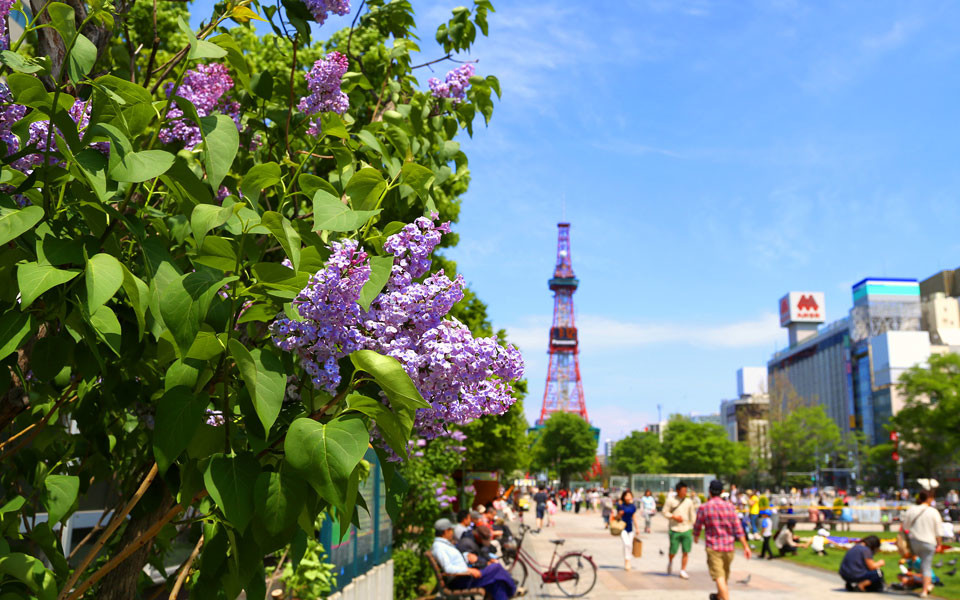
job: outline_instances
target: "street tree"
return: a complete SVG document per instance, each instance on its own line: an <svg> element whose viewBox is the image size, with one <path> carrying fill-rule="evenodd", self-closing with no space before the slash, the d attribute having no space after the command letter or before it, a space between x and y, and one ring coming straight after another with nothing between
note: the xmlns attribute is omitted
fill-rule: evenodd
<svg viewBox="0 0 960 600"><path fill-rule="evenodd" d="M952 353L944 355L932 355L927 364L913 367L901 376L898 388L905 397L905 406L891 419L890 428L898 432L900 439L899 447L905 462L904 470L916 477L943 477L946 466L956 463L960 446L960 355Z"/></svg>
<svg viewBox="0 0 960 600"><path fill-rule="evenodd" d="M846 455L846 446L843 441L839 427L826 413L821 405L795 407L779 421L770 423L770 473L778 484L788 483L787 472L814 472L818 464L826 467L827 459Z"/></svg>
<svg viewBox="0 0 960 600"><path fill-rule="evenodd" d="M666 461L663 456L663 450L657 434L649 432L632 431L628 436L617 442L614 448L612 457L608 457L609 464L613 472L623 475L642 473L662 473L666 467Z"/></svg>
<svg viewBox="0 0 960 600"><path fill-rule="evenodd" d="M664 436L662 448L669 472L684 473L705 473L726 476L738 473L744 466L746 459L746 448L729 440L725 430L719 425L711 423L696 423L684 417L676 415L669 420Z"/></svg>
<svg viewBox="0 0 960 600"><path fill-rule="evenodd" d="M550 416L536 435L532 450L532 467L555 472L565 487L573 475L586 472L593 464L596 458L597 442L589 424L579 416L571 413L557 412Z"/></svg>

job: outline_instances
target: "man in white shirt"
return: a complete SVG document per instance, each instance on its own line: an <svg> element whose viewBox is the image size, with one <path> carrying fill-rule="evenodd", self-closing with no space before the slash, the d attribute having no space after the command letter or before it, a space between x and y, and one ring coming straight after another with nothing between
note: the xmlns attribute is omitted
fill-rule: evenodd
<svg viewBox="0 0 960 600"><path fill-rule="evenodd" d="M461 553L452 542L454 531L454 525L449 519L443 518L435 522L436 535L431 551L444 573L458 576L447 584L454 589L462 589L478 587L483 588L491 600L506 600L517 595L522 595L526 592L518 588L509 573L498 563L490 563L481 570L469 567L468 562L476 562L476 555Z"/></svg>

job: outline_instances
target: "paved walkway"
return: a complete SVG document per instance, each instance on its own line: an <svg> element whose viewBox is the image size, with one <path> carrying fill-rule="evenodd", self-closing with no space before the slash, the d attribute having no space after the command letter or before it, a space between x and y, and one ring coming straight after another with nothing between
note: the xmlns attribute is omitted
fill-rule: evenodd
<svg viewBox="0 0 960 600"><path fill-rule="evenodd" d="M528 534L523 546L544 564L548 562L553 551L550 538L566 538L564 550L584 550L591 554L598 567L598 579L594 589L586 598L598 600L613 599L635 599L704 600L716 589L706 569L706 555L703 542L693 547L688 568L690 580L682 580L676 575L666 576L668 542L666 520L660 516L655 518L652 534L640 535L644 543L642 557L633 559L633 570L629 572L623 570L622 543L603 528L600 513L561 513L556 516L556 528L546 528L539 534ZM784 600L792 598L851 598L836 575L778 560L770 561L754 559L747 562L739 552L732 569L731 597L755 600ZM565 597L555 584L540 586L537 574L530 571L526 585L532 599ZM674 561L674 574L679 571L680 555ZM534 524L528 515L527 524ZM760 542L753 542L758 551Z"/></svg>

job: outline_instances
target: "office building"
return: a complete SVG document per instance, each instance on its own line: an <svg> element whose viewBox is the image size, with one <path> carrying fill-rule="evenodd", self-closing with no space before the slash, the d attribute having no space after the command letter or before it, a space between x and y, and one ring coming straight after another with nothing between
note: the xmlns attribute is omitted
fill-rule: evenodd
<svg viewBox="0 0 960 600"><path fill-rule="evenodd" d="M781 381L788 382L800 397L807 402L821 404L828 415L844 432L854 426L850 419L852 401L849 388L849 350L850 344L848 319L841 319L821 328L816 327L825 321L825 298L823 292L791 292L780 299L780 324L788 329L790 346L774 355L768 363L768 382L775 383ZM784 401L780 390L768 389L777 401Z"/></svg>

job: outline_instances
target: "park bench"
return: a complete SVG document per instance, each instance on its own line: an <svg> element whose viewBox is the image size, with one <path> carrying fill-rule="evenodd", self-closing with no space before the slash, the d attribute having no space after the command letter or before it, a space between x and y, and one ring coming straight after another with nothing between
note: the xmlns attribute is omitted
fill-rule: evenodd
<svg viewBox="0 0 960 600"><path fill-rule="evenodd" d="M432 553L428 551L425 554L434 572L437 583L432 592L426 596L421 597L416 600L441 600L457 598L480 599L484 597L485 592L483 588L451 589L448 584L458 577L464 577L467 575L452 575L444 573Z"/></svg>

